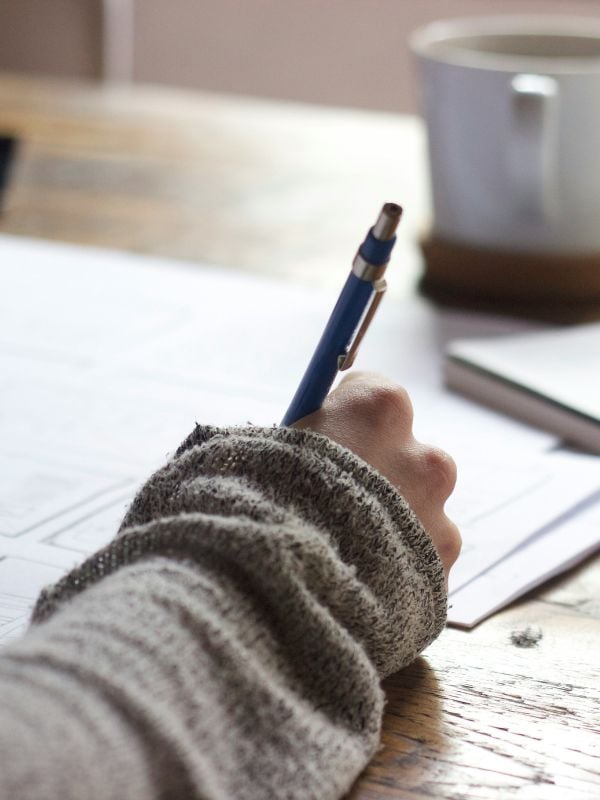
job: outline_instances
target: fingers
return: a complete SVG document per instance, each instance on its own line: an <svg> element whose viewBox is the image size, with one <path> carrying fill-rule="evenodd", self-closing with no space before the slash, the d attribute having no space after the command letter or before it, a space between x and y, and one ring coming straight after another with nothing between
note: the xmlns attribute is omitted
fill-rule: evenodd
<svg viewBox="0 0 600 800"><path fill-rule="evenodd" d="M390 481L406 499L431 537L443 563L446 574L459 555L461 540L458 530L445 514L443 506L454 489L457 477L456 465L453 459L441 449L423 444L415 439L412 431L413 417L412 403L405 389L382 376L372 373L349 373L327 398L321 409L296 423L296 427L312 429L325 435L351 450L370 464Z"/></svg>
<svg viewBox="0 0 600 800"><path fill-rule="evenodd" d="M444 503L451 495L456 485L457 475L457 468L454 459L442 449L422 444L421 466L423 483L427 486L430 497L434 500Z"/></svg>
<svg viewBox="0 0 600 800"><path fill-rule="evenodd" d="M324 408L352 410L352 416L364 421L365 425L387 428L394 431L396 435L403 435L408 439L412 437L413 412L412 402L406 390L401 386L378 374L364 372L360 373L351 373L343 379L333 392L327 397Z"/></svg>
<svg viewBox="0 0 600 800"><path fill-rule="evenodd" d="M462 544L462 538L458 527L444 514L440 525L435 532L430 534L433 540L444 567L444 570L447 577L451 568L459 557Z"/></svg>

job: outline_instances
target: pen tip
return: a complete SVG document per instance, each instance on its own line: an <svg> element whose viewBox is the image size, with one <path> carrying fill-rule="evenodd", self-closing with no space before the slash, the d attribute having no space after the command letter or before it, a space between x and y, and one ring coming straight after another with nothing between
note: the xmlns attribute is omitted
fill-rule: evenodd
<svg viewBox="0 0 600 800"><path fill-rule="evenodd" d="M395 217L399 219L401 217L403 210L401 206L395 203L391 202L386 202L383 207L382 212L387 214L389 216Z"/></svg>
<svg viewBox="0 0 600 800"><path fill-rule="evenodd" d="M402 214L402 207L395 203L389 202L384 204L373 230L374 237L380 241L387 241L393 238L398 224Z"/></svg>

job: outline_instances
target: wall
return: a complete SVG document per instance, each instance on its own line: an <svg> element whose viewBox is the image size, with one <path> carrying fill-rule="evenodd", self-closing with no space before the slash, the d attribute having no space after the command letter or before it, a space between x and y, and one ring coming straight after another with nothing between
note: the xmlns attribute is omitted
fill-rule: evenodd
<svg viewBox="0 0 600 800"><path fill-rule="evenodd" d="M87 78L97 77L100 71L101 57L101 3L97 0L0 0L0 69L69 76L74 75Z"/></svg>
<svg viewBox="0 0 600 800"><path fill-rule="evenodd" d="M415 107L414 66L407 45L407 35L421 24L442 17L523 12L600 15L600 0L245 0L178 0L167 3L160 0L136 0L139 29L135 59L137 76L143 80L168 82L183 85L325 103L394 110L411 110Z"/></svg>
<svg viewBox="0 0 600 800"><path fill-rule="evenodd" d="M521 12L600 16L600 0L389 0L110 0L114 3L134 3L133 76L135 80L332 104L405 111L415 109L414 68L407 46L407 34L421 24L440 17ZM102 0L0 0L0 68L88 77L101 75Z"/></svg>

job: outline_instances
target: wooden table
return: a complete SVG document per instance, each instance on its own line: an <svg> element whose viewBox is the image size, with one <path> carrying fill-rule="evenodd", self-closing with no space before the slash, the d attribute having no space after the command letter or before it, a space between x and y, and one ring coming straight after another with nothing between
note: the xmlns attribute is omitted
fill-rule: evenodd
<svg viewBox="0 0 600 800"><path fill-rule="evenodd" d="M413 291L420 264L416 239L427 220L428 199L426 187L423 133L418 120L391 115L292 105L154 89L121 90L0 76L0 131L14 131L23 141L0 231L199 260L338 289L354 251L357 236L385 198L408 206L401 236L403 274L391 276L392 296ZM600 797L600 561L596 559L547 585L470 632L448 629L416 664L385 682L388 699L382 749L349 795L354 800L382 798L482 798L534 800ZM511 634L536 625L544 635L537 645L525 649L512 643Z"/></svg>

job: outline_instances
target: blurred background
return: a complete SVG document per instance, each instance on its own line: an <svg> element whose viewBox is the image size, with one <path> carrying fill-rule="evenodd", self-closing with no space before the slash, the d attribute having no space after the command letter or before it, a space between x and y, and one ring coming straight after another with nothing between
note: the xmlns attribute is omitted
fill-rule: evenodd
<svg viewBox="0 0 600 800"><path fill-rule="evenodd" d="M418 109L412 63L407 44L407 34L426 22L443 17L513 13L559 13L589 15L600 13L600 0L391 0L0 0L0 70L114 81L154 83L361 108L410 112Z"/></svg>

